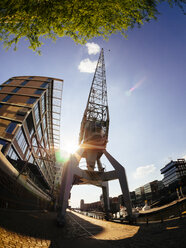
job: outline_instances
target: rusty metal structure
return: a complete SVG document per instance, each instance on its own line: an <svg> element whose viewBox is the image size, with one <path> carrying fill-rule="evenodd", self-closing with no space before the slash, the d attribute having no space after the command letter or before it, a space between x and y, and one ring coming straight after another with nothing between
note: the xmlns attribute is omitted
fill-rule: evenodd
<svg viewBox="0 0 186 248"><path fill-rule="evenodd" d="M120 184L124 198L125 205L127 209L129 219L132 219L132 210L126 175L124 167L119 164L106 150L106 146L108 141L109 123L109 114L107 98L107 93L105 69L104 57L104 53L102 48L98 61L91 87L87 103L81 124L79 139L79 148L69 159L64 166L63 170L60 197L60 208L57 219L59 226L63 226L65 223L65 215L68 204L68 200L70 195L70 191L73 185L87 184L91 184L102 188L104 204L104 209L108 219L110 209L109 200L108 181L110 180L119 179ZM106 172L105 171L100 159L103 154L105 155L114 168L114 170ZM79 167L81 158L86 158L86 163L87 169L84 170Z"/></svg>
<svg viewBox="0 0 186 248"><path fill-rule="evenodd" d="M100 54L96 68L91 87L86 107L84 113L80 128L79 143L80 146L86 148L96 146L96 150L87 148L82 156L86 158L87 166L88 170L94 170L95 166L95 162L97 161L100 172L103 169L101 165L100 158L104 152L102 150L105 148L108 141L109 123L109 114L107 96L106 78L105 71L104 54L102 49ZM97 150L99 146L99 153Z"/></svg>
<svg viewBox="0 0 186 248"><path fill-rule="evenodd" d="M81 125L79 139L79 144L83 143L87 143L91 142L91 138L86 136L85 132L88 131L87 129L95 128L96 129L102 128L104 135L101 140L101 144L106 144L108 136L109 126L109 113L108 109L107 92L106 82L105 67L103 49L102 49L97 65L93 79L88 99L86 108L84 112L84 114Z"/></svg>

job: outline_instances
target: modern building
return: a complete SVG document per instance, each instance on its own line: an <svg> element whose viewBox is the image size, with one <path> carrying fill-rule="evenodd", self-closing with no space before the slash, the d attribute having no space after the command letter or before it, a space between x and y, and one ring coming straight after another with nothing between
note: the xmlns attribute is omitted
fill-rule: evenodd
<svg viewBox="0 0 186 248"><path fill-rule="evenodd" d="M158 199L160 196L160 191L163 187L163 185L162 181L155 180L153 181L148 183L143 186L144 188L145 199L147 200L150 205L153 201L154 201Z"/></svg>
<svg viewBox="0 0 186 248"><path fill-rule="evenodd" d="M17 77L13 77L0 85L0 206L3 207L5 205L12 208L42 208L46 207L51 203L55 176L55 149L59 148L60 140L60 119L61 107L63 80L54 78L35 76L21 76Z"/></svg>
<svg viewBox="0 0 186 248"><path fill-rule="evenodd" d="M143 186L140 187L135 189L136 201L137 204L142 205L144 204L145 197L144 188Z"/></svg>
<svg viewBox="0 0 186 248"><path fill-rule="evenodd" d="M174 188L182 186L186 186L186 163L185 159L179 159L176 161L172 161L172 160L166 165L161 170L161 174L165 175L164 176L163 180L162 180L165 187L172 187Z"/></svg>
<svg viewBox="0 0 186 248"><path fill-rule="evenodd" d="M133 206L137 205L136 204L136 196L135 191L131 191L133 192L130 192L130 197L132 205ZM120 206L125 206L124 202L123 195L119 195L118 198L118 202Z"/></svg>

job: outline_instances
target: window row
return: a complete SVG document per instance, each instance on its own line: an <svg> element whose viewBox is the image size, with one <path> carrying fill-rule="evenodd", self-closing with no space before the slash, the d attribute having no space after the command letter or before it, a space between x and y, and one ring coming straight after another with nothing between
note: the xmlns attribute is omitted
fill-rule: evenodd
<svg viewBox="0 0 186 248"><path fill-rule="evenodd" d="M43 82L39 87L43 88L47 88L48 84L48 82ZM24 85L23 86L27 84L27 83L31 81L28 80L24 80L23 83L22 81L20 85ZM4 84L8 85L8 83L9 85L11 81L12 83L12 79L8 79L10 80L7 80ZM33 77L29 77L29 79L33 79ZM42 94L42 89L41 92ZM35 94L37 94L36 92Z"/></svg>
<svg viewBox="0 0 186 248"><path fill-rule="evenodd" d="M8 102L8 100L9 100L14 96L9 94L5 96L2 100L2 102ZM26 102L26 103L31 104L32 104L38 99L34 97L30 97ZM16 88L15 87L14 92L16 91L17 93L16 89L18 88Z"/></svg>

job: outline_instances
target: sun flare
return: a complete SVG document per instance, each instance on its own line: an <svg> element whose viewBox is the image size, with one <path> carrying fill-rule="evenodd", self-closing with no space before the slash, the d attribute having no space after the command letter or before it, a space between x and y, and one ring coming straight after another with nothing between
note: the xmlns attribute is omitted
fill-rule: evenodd
<svg viewBox="0 0 186 248"><path fill-rule="evenodd" d="M62 149L68 153L72 154L75 153L78 148L78 144L74 142L70 141L69 142L65 142L62 147Z"/></svg>

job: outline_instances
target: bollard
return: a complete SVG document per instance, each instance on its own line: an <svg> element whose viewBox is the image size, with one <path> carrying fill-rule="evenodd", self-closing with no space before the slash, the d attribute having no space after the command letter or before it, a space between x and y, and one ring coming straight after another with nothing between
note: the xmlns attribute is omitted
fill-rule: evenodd
<svg viewBox="0 0 186 248"><path fill-rule="evenodd" d="M146 223L148 226L148 218L146 218Z"/></svg>
<svg viewBox="0 0 186 248"><path fill-rule="evenodd" d="M179 216L181 220L182 218L182 212L179 207Z"/></svg>

